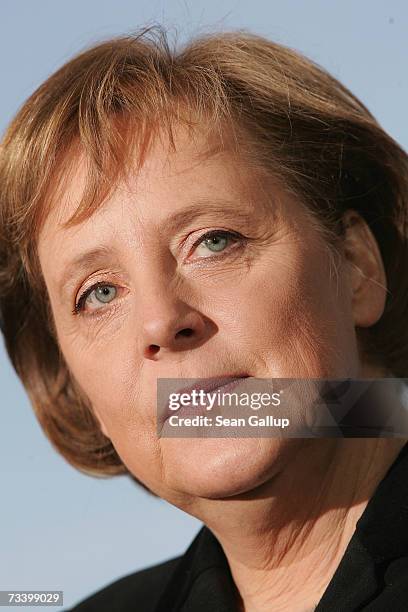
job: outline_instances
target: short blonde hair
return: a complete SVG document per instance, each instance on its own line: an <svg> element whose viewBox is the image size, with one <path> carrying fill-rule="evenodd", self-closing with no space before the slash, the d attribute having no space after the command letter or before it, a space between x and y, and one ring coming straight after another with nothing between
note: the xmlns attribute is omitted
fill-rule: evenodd
<svg viewBox="0 0 408 612"><path fill-rule="evenodd" d="M167 34L161 26L149 26L131 35L105 41L79 54L46 80L27 100L10 125L3 139L0 163L0 302L1 327L8 355L29 396L41 426L60 453L78 469L93 475L112 475L128 472L109 440L103 435L88 403L76 387L58 345L50 303L38 259L36 239L53 202L51 194L66 170L65 163L74 148L84 151L90 166L84 198L68 225L85 220L99 207L124 171L135 150L140 166L159 130L166 130L174 147L172 127L182 122L192 130L206 124L219 139L231 134L236 152L252 165L277 177L292 190L333 240L332 245L343 235L342 217L346 209L356 209L368 223L377 239L386 271L388 290L385 310L378 323L367 329L356 329L360 350L370 362L384 366L397 377L408 376L408 274L407 226L408 168L406 153L381 127L363 104L326 71L294 50L243 30L197 36L179 49L170 47Z"/></svg>

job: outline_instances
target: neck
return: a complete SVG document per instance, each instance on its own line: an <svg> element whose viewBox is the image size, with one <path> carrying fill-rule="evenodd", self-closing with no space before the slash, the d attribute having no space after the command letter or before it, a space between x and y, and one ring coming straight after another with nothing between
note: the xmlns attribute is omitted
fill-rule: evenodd
<svg viewBox="0 0 408 612"><path fill-rule="evenodd" d="M308 612L315 608L337 568L355 529L356 524L374 491L406 441L397 439L349 439L304 439L281 470L271 479L250 493L215 502L204 521L218 539L227 557L233 578L240 594L240 609L247 612L262 612L267 610Z"/></svg>

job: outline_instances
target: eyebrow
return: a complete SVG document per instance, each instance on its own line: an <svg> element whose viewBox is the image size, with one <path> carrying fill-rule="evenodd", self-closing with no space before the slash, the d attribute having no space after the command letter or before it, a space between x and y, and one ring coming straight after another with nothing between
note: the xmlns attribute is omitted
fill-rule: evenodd
<svg viewBox="0 0 408 612"><path fill-rule="evenodd" d="M189 224L200 217L209 214L213 215L218 214L235 222L239 221L249 223L253 220L253 210L245 210L245 206L242 202L242 207L240 210L240 202L222 199L208 199L202 198L194 204L187 206L182 209L170 214L162 220L162 224L168 232L173 232ZM100 244L89 250L80 254L66 264L64 273L58 284L60 290L66 290L77 275L82 271L106 261L107 258L118 256L117 249L113 246L106 244Z"/></svg>
<svg viewBox="0 0 408 612"><path fill-rule="evenodd" d="M245 203L239 199L235 201L223 199L212 199L201 198L194 204L185 207L175 212L169 214L163 221L163 224L171 233L187 225L198 218L207 214L219 214L232 220L236 220L247 221L253 219L253 210L245 210Z"/></svg>
<svg viewBox="0 0 408 612"><path fill-rule="evenodd" d="M62 289L67 287L76 275L76 274L93 266L97 265L108 258L116 255L116 249L105 244L101 244L79 255L73 259L66 265L64 274L61 279L59 287Z"/></svg>

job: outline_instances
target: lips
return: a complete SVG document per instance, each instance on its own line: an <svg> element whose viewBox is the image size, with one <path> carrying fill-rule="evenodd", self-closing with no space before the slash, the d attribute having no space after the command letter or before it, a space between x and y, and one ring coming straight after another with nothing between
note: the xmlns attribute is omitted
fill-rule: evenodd
<svg viewBox="0 0 408 612"><path fill-rule="evenodd" d="M210 392L225 386L235 381L241 380L242 378L246 378L250 375L246 374L238 374L236 375L226 375L209 378L196 379L199 381L189 386L184 387L177 389L177 393L190 393L194 390L202 390L205 392Z"/></svg>
<svg viewBox="0 0 408 612"><path fill-rule="evenodd" d="M245 373L246 374L225 375L208 378L196 379L193 384L175 389L174 392L180 394L180 395L185 393L190 395L194 390L198 391L202 390L206 393L217 390L222 388L225 391L230 390L240 383L241 380L249 377L249 375ZM182 406L177 412L185 415L189 414L194 415L198 414L197 407L186 406ZM170 409L168 402L160 418L161 424L162 424L167 420L170 415L174 414L174 411Z"/></svg>

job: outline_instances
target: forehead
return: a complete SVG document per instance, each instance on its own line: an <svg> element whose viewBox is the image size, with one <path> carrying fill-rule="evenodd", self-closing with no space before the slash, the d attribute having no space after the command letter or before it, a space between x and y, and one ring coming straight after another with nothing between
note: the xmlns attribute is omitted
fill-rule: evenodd
<svg viewBox="0 0 408 612"><path fill-rule="evenodd" d="M232 192L243 197L249 201L254 194L254 190L261 187L260 173L250 169L247 161L232 145L228 134L221 138L208 131L200 130L191 131L182 126L177 126L174 130L174 150L170 145L169 141L163 133L159 133L152 143L140 167L130 161L129 169L114 187L108 197L87 220L70 228L62 227L79 207L88 177L88 160L82 151L70 155L61 174L58 186L50 200L49 211L40 232L38 243L40 258L44 243L49 247L54 241L58 243L61 238L74 237L86 226L91 226L96 219L101 220L107 217L114 207L120 205L122 212L128 204L135 219L150 218L155 219L178 207L195 201L207 194L209 200L215 197L221 200Z"/></svg>

